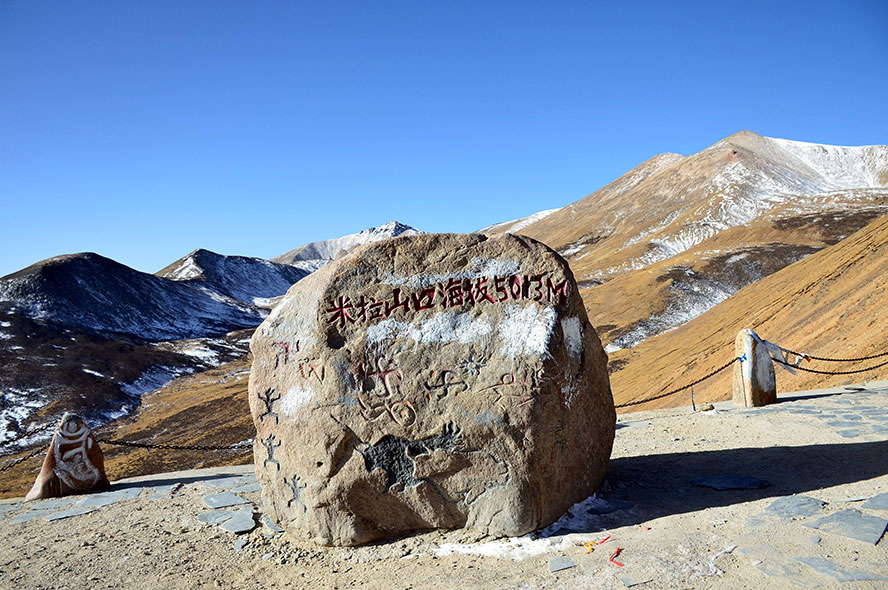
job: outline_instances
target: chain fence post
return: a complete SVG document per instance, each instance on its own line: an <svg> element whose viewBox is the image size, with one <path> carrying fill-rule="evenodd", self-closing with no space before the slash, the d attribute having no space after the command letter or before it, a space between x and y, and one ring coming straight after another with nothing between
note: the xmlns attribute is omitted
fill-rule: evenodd
<svg viewBox="0 0 888 590"><path fill-rule="evenodd" d="M761 338L751 329L740 330L735 340L735 356L739 358L741 362L735 364L733 375L733 395L732 400L735 407L759 407L777 402L776 381L773 363L767 347Z"/></svg>

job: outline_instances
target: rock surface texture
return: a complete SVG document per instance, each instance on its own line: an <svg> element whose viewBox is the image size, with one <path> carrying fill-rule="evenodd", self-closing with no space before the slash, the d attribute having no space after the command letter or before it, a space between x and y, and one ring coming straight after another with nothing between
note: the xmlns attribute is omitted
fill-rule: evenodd
<svg viewBox="0 0 888 590"><path fill-rule="evenodd" d="M105 473L103 454L86 422L77 415L65 413L52 439L41 469L32 488L26 496L26 500L57 497L99 489L108 488L110 484Z"/></svg>
<svg viewBox="0 0 888 590"><path fill-rule="evenodd" d="M773 363L767 345L752 329L744 329L739 332L735 341L735 356L744 360L738 363L734 363L733 384L733 402L736 407L758 407L777 402L776 381Z"/></svg>
<svg viewBox="0 0 888 590"><path fill-rule="evenodd" d="M464 527L495 535L519 535L546 525L597 489L605 475L614 439L615 416L606 367L607 357L589 322L567 262L541 243L516 236L433 234L398 238L365 246L296 283L256 332L251 343L254 359L250 379L250 406L257 432L254 455L266 513L292 534L325 545L356 545L390 534L419 529Z"/></svg>

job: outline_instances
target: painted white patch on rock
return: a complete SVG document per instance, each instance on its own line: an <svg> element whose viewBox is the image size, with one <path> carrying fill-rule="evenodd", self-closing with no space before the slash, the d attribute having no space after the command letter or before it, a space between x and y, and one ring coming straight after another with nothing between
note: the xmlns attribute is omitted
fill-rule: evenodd
<svg viewBox="0 0 888 590"><path fill-rule="evenodd" d="M467 279L471 280L481 278L505 277L518 274L520 266L516 260L476 258L469 261L473 268L457 272L442 274L419 274L403 277L392 275L383 276L382 281L389 285L405 285L412 288L422 288L432 286L441 283L446 283L452 279L462 280Z"/></svg>
<svg viewBox="0 0 888 590"><path fill-rule="evenodd" d="M581 359L583 344L583 333L579 318L575 317L570 317L561 320L561 324L566 346L570 357L577 361Z"/></svg>
<svg viewBox="0 0 888 590"><path fill-rule="evenodd" d="M317 344L316 315L306 310L317 310L321 305L319 292L311 292L310 294L298 296L285 295L260 326L254 335L261 333L270 341L288 341L295 335L302 349L307 349ZM283 321L281 317L283 310L294 303L300 308L300 312L288 321Z"/></svg>
<svg viewBox="0 0 888 590"><path fill-rule="evenodd" d="M314 395L314 391L297 386L293 386L287 391L282 398L280 404L280 411L286 416L293 416L298 410L302 406L311 400Z"/></svg>
<svg viewBox="0 0 888 590"><path fill-rule="evenodd" d="M439 312L430 318L410 323L393 320L386 320L367 329L367 339L369 344L377 344L384 341L399 338L407 338L419 343L435 343L458 342L464 344L475 343L492 333L492 326L488 320L481 318L474 318L468 313L455 313Z"/></svg>
<svg viewBox="0 0 888 590"><path fill-rule="evenodd" d="M500 324L498 330L498 334L501 341L502 353L507 356L538 356L542 358L549 358L548 345L554 328L557 314L553 308L548 307L509 305L506 309L506 316Z"/></svg>
<svg viewBox="0 0 888 590"><path fill-rule="evenodd" d="M473 319L469 313L439 313L432 317L423 321L418 328L411 326L407 336L420 343L445 342L458 342L462 344L468 344L479 340L492 332L491 324L487 320L480 318Z"/></svg>
<svg viewBox="0 0 888 590"><path fill-rule="evenodd" d="M575 398L578 392L577 384L566 381L562 386L561 391L564 398L564 402L567 409L570 409Z"/></svg>
<svg viewBox="0 0 888 590"><path fill-rule="evenodd" d="M367 328L367 339L368 343L375 344L388 340L403 337L407 334L409 323L403 322L392 319L388 319Z"/></svg>

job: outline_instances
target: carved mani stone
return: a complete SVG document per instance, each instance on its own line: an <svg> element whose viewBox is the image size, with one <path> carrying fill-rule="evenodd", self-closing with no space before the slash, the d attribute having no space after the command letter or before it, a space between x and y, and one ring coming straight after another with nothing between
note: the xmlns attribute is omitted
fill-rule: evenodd
<svg viewBox="0 0 888 590"><path fill-rule="evenodd" d="M325 545L356 545L387 535L417 529L466 527L494 535L520 535L552 523L573 504L593 494L604 478L613 444L615 415L602 346L589 322L567 262L543 244L520 236L427 234L368 244L296 283L255 333L250 346L254 357L249 386L251 411L257 432L254 446L256 473L262 484L264 511L292 534ZM300 342L299 351L285 363L279 362L280 342Z"/></svg>
<svg viewBox="0 0 888 590"><path fill-rule="evenodd" d="M59 497L99 489L108 488L110 484L105 474L103 454L86 422L77 415L66 413L62 418L54 434L40 472L32 488L26 496L26 500Z"/></svg>
<svg viewBox="0 0 888 590"><path fill-rule="evenodd" d="M742 361L735 363L733 375L733 402L736 407L756 407L776 403L777 399L775 373L771 356L765 343L752 329L744 329L739 332L735 341L735 354Z"/></svg>

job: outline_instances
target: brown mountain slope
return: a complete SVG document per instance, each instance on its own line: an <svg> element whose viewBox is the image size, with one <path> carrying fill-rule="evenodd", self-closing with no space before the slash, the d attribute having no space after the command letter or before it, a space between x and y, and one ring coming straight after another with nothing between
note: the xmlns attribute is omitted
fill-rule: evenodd
<svg viewBox="0 0 888 590"><path fill-rule="evenodd" d="M888 146L837 147L767 138L745 130L688 157L668 153L652 158L602 189L533 223L504 224L486 229L491 234L512 227L553 247L568 259L583 292L593 322L610 351L633 346L646 338L686 322L743 287L842 238L888 211Z"/></svg>
<svg viewBox="0 0 888 590"><path fill-rule="evenodd" d="M864 356L888 351L888 216L883 216L839 243L791 265L745 288L699 317L677 329L649 339L632 349L620 350L610 355L612 389L617 404L651 397L662 391L688 384L733 358L733 340L740 329L751 327L762 337L790 349L823 357L838 358ZM794 376L781 368L777 369L778 391L788 391L886 378L888 367L853 375L819 375L801 372ZM731 396L731 371L727 370L694 387L696 401L725 400ZM821 370L844 371L868 367L880 363L883 359L853 363L807 362L804 367ZM632 410L689 404L690 394L686 391L661 400L636 406Z"/></svg>

